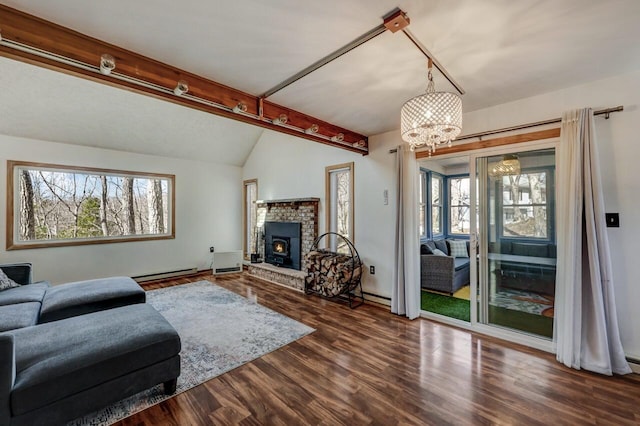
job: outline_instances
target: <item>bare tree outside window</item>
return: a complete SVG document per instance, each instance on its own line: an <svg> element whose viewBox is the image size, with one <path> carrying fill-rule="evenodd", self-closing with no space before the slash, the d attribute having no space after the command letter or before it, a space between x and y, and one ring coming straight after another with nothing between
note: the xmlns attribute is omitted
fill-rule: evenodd
<svg viewBox="0 0 640 426"><path fill-rule="evenodd" d="M449 178L449 185L450 217L450 222L449 226L451 234L468 234L470 230L470 180L467 176L463 178Z"/></svg>
<svg viewBox="0 0 640 426"><path fill-rule="evenodd" d="M243 181L244 204L243 207L244 220L244 252L245 258L249 259L252 252L253 253L258 253L259 238L257 224L257 186L258 184L257 179L252 179Z"/></svg>
<svg viewBox="0 0 640 426"><path fill-rule="evenodd" d="M515 176L502 176L503 214L503 236L508 237L539 238L548 238L547 197L547 171L539 172L525 173Z"/></svg>
<svg viewBox="0 0 640 426"><path fill-rule="evenodd" d="M174 177L170 175L140 175L123 172L17 162L8 161L10 181L8 197L8 216L14 219L8 222L7 249L42 247L46 246L84 244L91 242L109 242L162 237L173 238L173 223L172 210Z"/></svg>
<svg viewBox="0 0 640 426"><path fill-rule="evenodd" d="M442 201L442 177L432 174L431 179L431 227L432 235L437 235L442 234L442 212L443 208Z"/></svg>
<svg viewBox="0 0 640 426"><path fill-rule="evenodd" d="M353 231L354 224L353 209L353 190L354 186L353 177L353 163L350 163L326 167L326 195L327 231L335 232L343 236L353 242L354 238ZM332 237L327 240L331 250L348 253L349 249L343 239Z"/></svg>

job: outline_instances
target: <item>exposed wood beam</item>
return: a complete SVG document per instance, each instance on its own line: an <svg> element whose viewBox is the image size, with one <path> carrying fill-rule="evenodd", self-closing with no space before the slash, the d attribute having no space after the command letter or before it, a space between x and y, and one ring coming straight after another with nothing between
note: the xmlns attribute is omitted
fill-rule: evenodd
<svg viewBox="0 0 640 426"><path fill-rule="evenodd" d="M452 147L439 147L436 151L431 154L431 157L455 153L465 152L475 150L495 147L507 145L546 139L556 138L560 136L560 127L550 129L527 133L480 141L470 143L453 145ZM415 153L417 159L425 158L429 158L429 151L419 151Z"/></svg>
<svg viewBox="0 0 640 426"><path fill-rule="evenodd" d="M130 90L210 113L355 152L368 155L368 138L356 132L325 122L314 117L270 102L264 102L264 115L260 108L263 100L258 97L174 67L39 18L0 4L0 32L1 36L0 55L6 57L81 77L105 84ZM102 54L110 54L116 59L116 68L111 76L100 74L97 69ZM176 96L171 92L179 80L185 80L189 86L188 96ZM287 126L276 125L270 121L282 113L288 114ZM33 52L37 50L70 59L67 63ZM319 128L317 134L308 134L303 131L312 124L317 124ZM232 110L239 104L246 104L246 113L237 113ZM343 141L333 141L329 138L340 134L344 135ZM23 50L12 47L10 43L31 48ZM149 85L139 85L140 81Z"/></svg>

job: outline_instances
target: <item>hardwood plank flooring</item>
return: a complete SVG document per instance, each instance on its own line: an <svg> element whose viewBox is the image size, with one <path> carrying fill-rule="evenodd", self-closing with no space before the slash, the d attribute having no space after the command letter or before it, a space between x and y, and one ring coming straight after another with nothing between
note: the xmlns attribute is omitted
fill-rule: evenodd
<svg viewBox="0 0 640 426"><path fill-rule="evenodd" d="M145 285L146 290L205 279L244 296L256 294L258 303L311 326L317 331L278 350L119 422L119 426L236 424L245 425L358 425L362 424L381 425L576 425L581 424L613 425L640 424L640 376L606 377L582 371L571 370L556 362L554 355L487 337L422 319L412 321L389 313L388 308L369 303L351 311L347 306L314 296L308 296L241 273L222 277L202 276Z"/></svg>

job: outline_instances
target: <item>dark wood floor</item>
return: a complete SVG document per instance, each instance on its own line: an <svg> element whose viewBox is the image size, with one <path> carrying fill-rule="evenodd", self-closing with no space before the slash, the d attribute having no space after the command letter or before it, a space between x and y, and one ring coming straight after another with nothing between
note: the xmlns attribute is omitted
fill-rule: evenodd
<svg viewBox="0 0 640 426"><path fill-rule="evenodd" d="M412 321L390 314L386 308L368 304L353 310L341 304L302 294L242 274L203 278L242 295L256 294L260 304L314 327L317 331L280 349L122 421L117 425L207 425L211 424L278 425L395 424L446 425L504 424L515 425L640 424L640 379L635 375L611 378L569 369L557 363L552 355L421 319ZM146 287L151 288L203 279L199 277Z"/></svg>

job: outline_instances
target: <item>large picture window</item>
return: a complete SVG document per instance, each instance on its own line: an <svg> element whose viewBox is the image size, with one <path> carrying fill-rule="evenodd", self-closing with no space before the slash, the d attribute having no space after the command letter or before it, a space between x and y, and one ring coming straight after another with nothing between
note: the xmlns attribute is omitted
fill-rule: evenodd
<svg viewBox="0 0 640 426"><path fill-rule="evenodd" d="M8 161L7 238L7 249L25 249L46 247L174 238L174 175L132 172L24 162Z"/></svg>

